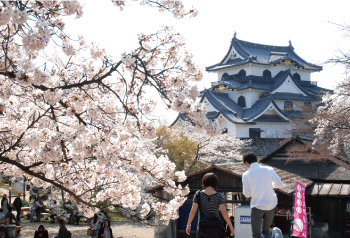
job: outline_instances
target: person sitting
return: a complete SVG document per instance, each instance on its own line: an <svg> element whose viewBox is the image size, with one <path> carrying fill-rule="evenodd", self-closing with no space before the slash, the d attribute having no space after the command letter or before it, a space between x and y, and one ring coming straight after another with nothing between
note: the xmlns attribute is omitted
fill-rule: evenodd
<svg viewBox="0 0 350 238"><path fill-rule="evenodd" d="M5 216L4 211L1 207L0 209L0 220L5 220Z"/></svg>
<svg viewBox="0 0 350 238"><path fill-rule="evenodd" d="M60 219L59 222L59 228L60 226L58 236L53 237L56 238L71 238L71 235L70 230L69 232L65 226L65 223L63 219Z"/></svg>
<svg viewBox="0 0 350 238"><path fill-rule="evenodd" d="M34 238L48 238L49 236L48 237L48 232L43 225L39 225L38 229L39 230L35 231Z"/></svg>
<svg viewBox="0 0 350 238"><path fill-rule="evenodd" d="M52 211L50 215L50 223L55 223L55 218L57 214Z"/></svg>
<svg viewBox="0 0 350 238"><path fill-rule="evenodd" d="M54 199L53 203L53 207L50 214L50 223L55 223L55 217L57 216L57 212L56 205L57 207L57 203Z"/></svg>
<svg viewBox="0 0 350 238"><path fill-rule="evenodd" d="M16 219L14 214L12 212L12 207L10 207L12 206L8 207L8 211L5 215L5 219L9 218L9 223L12 224L16 224L16 226L20 226L20 222Z"/></svg>

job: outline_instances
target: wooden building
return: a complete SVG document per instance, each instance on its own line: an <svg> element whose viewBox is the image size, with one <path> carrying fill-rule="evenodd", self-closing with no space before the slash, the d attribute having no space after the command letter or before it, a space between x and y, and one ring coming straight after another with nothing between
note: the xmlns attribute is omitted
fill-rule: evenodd
<svg viewBox="0 0 350 238"><path fill-rule="evenodd" d="M229 215L234 215L233 211L235 207L245 204L248 205L249 203L244 197L242 193L242 175L248 169L241 163L237 164L213 165L207 168L195 172L188 175L187 180L180 184L185 185L189 185L190 189L190 193L186 202L179 210L179 219L173 222L167 227L159 227L155 229L155 238L166 237L178 237L176 238L188 237L185 233L185 231L189 213L192 205L192 200L193 196L197 190L202 189L202 179L205 174L209 172L215 173L219 179L219 186L218 191L224 194ZM282 207L284 207L286 202L292 207L292 198L294 190L295 180L297 180L308 186L312 185L312 181L291 173L276 168L275 171L280 177L284 184L281 189L276 190L277 197ZM284 224L286 230L288 231L290 224L286 218L288 214L284 213L276 216L276 223ZM170 199L162 189L161 187L156 187L149 190L149 192L157 193L157 196L169 201ZM192 224L192 232L191 237L195 237L195 231L197 227L197 216Z"/></svg>
<svg viewBox="0 0 350 238"><path fill-rule="evenodd" d="M291 156L291 152L297 150L297 148L312 142L312 138L297 136L286 141L277 149L268 156L259 161L270 166L276 168L295 174L313 181L312 186L309 186L306 192L306 205L311 208L313 219L316 225L322 223L328 226L330 237L334 238L347 237L350 233L350 171L335 159L331 158L324 160L312 160L304 156L301 158Z"/></svg>

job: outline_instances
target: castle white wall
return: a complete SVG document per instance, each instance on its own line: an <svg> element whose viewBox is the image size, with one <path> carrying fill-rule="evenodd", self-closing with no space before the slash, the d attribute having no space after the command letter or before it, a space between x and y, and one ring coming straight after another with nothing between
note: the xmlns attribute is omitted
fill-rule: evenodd
<svg viewBox="0 0 350 238"><path fill-rule="evenodd" d="M259 97L262 93L258 91L250 90L245 90L241 91L231 91L229 94L229 98L231 98L234 102L238 103L238 99L240 96L244 96L246 101L246 107L249 108L256 103L257 100L259 100Z"/></svg>
<svg viewBox="0 0 350 238"><path fill-rule="evenodd" d="M285 93L290 93L306 95L303 91L299 89L291 78L291 77L288 76L286 80L284 81L282 85L281 85L276 89L272 92L271 91L272 95L274 93L280 92Z"/></svg>
<svg viewBox="0 0 350 238"><path fill-rule="evenodd" d="M277 66L265 66L252 64L250 65L246 65L239 67L225 69L217 72L218 80L219 82L221 79L223 74L226 73L230 75L238 74L240 70L244 69L246 71L246 75L262 76L265 69L270 70L272 78L273 77L275 77L280 71L284 71L288 69L292 70L291 71L291 74L298 73L300 76L302 81L310 81L311 79L311 71L296 69L294 66L281 64Z"/></svg>
<svg viewBox="0 0 350 238"><path fill-rule="evenodd" d="M208 98L204 98L202 102L202 104L203 102L207 112L216 111L217 111L209 102L207 99Z"/></svg>
<svg viewBox="0 0 350 238"><path fill-rule="evenodd" d="M228 121L221 115L218 117L218 121L220 128L225 129L223 128L227 128L227 133L233 136L234 137L236 137L236 124L234 124Z"/></svg>
<svg viewBox="0 0 350 238"><path fill-rule="evenodd" d="M289 129L290 131L291 127L292 126L288 125L290 123L278 123L264 122L262 123L257 123L256 125L240 124L236 124L236 132L235 136L239 138L249 138L249 129L252 128L259 128L265 132L261 132L261 138L286 138L291 137L291 134L286 134Z"/></svg>
<svg viewBox="0 0 350 238"><path fill-rule="evenodd" d="M299 111L303 110L304 105L304 101L291 101L293 104L293 110ZM285 100L274 100L275 103L280 110L284 110L284 104Z"/></svg>

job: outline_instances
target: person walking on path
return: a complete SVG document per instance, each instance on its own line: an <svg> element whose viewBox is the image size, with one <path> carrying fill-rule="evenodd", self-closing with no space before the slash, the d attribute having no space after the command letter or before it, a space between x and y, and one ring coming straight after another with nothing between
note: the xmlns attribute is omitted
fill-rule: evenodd
<svg viewBox="0 0 350 238"><path fill-rule="evenodd" d="M110 225L110 223L111 225L110 220L106 219L104 223L103 222L103 227L101 228L99 232L99 236L97 237L101 238L99 237L108 238L113 238L112 230Z"/></svg>
<svg viewBox="0 0 350 238"><path fill-rule="evenodd" d="M21 195L21 193L18 193L18 195L15 200L14 199L13 205L16 210L17 214L16 218L19 222L20 221L20 217L22 205L22 202L20 197Z"/></svg>
<svg viewBox="0 0 350 238"><path fill-rule="evenodd" d="M193 198L193 202L190 214L188 219L186 231L187 235L190 235L191 228L191 224L197 212L198 207L200 212L199 216L199 220L197 228L197 238L222 238L226 237L225 230L225 224L223 218L227 223L231 231L231 236L235 235L234 234L234 229L227 213L225 205L225 201L224 197L221 193L216 191L219 183L216 175L212 173L208 173L204 175L202 181L203 187L203 191L197 191ZM220 211L222 216L221 218Z"/></svg>
<svg viewBox="0 0 350 238"><path fill-rule="evenodd" d="M269 228L272 223L274 217L275 209L277 202L277 197L273 189L282 187L283 183L273 168L266 166L262 166L257 162L257 158L254 153L250 153L243 156L243 162L248 169L242 176L243 190L244 197L251 198L250 204L251 210L251 225L253 238L270 238Z"/></svg>
<svg viewBox="0 0 350 238"><path fill-rule="evenodd" d="M7 196L8 195L4 194L2 199L1 202L1 207L4 211L5 215L8 211L9 204L8 201Z"/></svg>
<svg viewBox="0 0 350 238"><path fill-rule="evenodd" d="M35 231L34 238L49 238L48 232L43 225L39 225L38 229L39 230Z"/></svg>

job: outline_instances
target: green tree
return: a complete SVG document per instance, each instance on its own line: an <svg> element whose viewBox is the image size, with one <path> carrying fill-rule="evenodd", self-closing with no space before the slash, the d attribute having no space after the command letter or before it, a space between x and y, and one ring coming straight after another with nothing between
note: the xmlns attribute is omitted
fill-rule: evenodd
<svg viewBox="0 0 350 238"><path fill-rule="evenodd" d="M195 142L186 137L182 131L174 127L170 127L163 125L157 129L157 146L162 149L158 151L158 155L167 155L170 160L176 164L176 170L185 170L186 173L191 172L199 168L205 168L206 164L195 159L198 154L199 147Z"/></svg>

